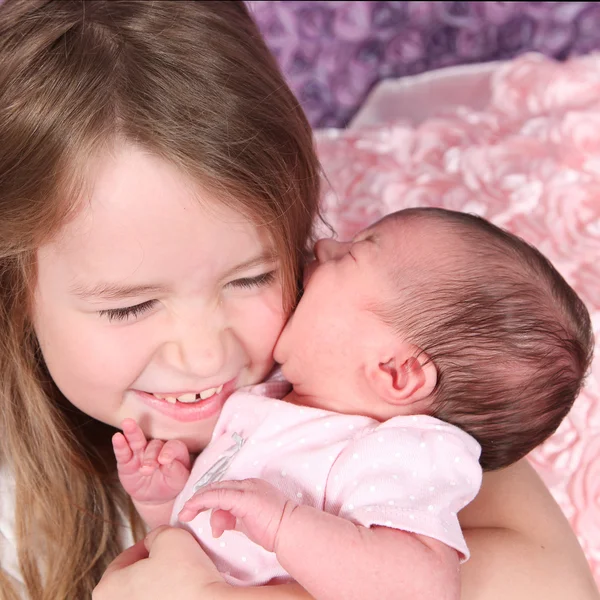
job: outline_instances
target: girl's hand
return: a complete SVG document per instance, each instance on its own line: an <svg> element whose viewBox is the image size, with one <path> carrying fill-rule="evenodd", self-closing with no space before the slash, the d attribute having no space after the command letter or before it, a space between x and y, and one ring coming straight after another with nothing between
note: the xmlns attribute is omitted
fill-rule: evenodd
<svg viewBox="0 0 600 600"><path fill-rule="evenodd" d="M238 481L223 481L208 485L197 492L185 503L178 517L181 522L188 522L207 509L214 509L210 521L214 537L220 537L224 531L236 529L243 532L248 538L269 551L275 551L278 533L282 524L297 506L272 485L260 479L247 479Z"/></svg>
<svg viewBox="0 0 600 600"><path fill-rule="evenodd" d="M149 533L145 540L139 542L122 553L109 565L101 580L93 592L91 600L162 600L166 598L177 598L177 600L216 600L223 598L229 587L224 581L214 565L191 534L181 529L162 526Z"/></svg>
<svg viewBox="0 0 600 600"><path fill-rule="evenodd" d="M183 488L190 474L190 454L184 443L178 440L163 441L154 439L148 442L141 429L133 419L125 419L122 424L123 433L114 434L112 441L120 480L126 492L137 502L148 504L161 504L173 500Z"/></svg>

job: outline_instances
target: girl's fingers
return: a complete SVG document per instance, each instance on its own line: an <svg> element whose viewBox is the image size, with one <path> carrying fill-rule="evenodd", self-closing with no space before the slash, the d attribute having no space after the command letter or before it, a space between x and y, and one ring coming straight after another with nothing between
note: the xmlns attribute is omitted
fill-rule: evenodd
<svg viewBox="0 0 600 600"><path fill-rule="evenodd" d="M125 419L122 424L123 434L127 440L133 453L141 452L146 448L147 442L143 432L137 423L132 419Z"/></svg>
<svg viewBox="0 0 600 600"><path fill-rule="evenodd" d="M180 440L168 440L163 446L157 458L158 462L162 465L168 465L168 464L176 461L180 463L188 469L190 466L190 456L186 445Z"/></svg>
<svg viewBox="0 0 600 600"><path fill-rule="evenodd" d="M114 577L114 574L148 557L148 550L147 550L143 540L138 542L134 545L126 549L111 562L102 576L102 581L107 578Z"/></svg>

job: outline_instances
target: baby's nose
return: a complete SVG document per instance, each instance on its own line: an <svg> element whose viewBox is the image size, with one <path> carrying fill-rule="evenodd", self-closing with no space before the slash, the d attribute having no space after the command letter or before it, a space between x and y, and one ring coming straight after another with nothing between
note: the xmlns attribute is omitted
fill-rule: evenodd
<svg viewBox="0 0 600 600"><path fill-rule="evenodd" d="M314 250L315 255L319 263L321 263L332 260L336 260L342 257L347 253L351 243L349 242L341 242L331 239L322 239L316 242Z"/></svg>

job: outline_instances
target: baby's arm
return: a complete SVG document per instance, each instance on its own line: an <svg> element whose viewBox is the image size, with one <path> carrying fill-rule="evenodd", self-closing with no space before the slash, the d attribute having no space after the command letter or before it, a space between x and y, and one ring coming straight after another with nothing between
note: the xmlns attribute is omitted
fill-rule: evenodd
<svg viewBox="0 0 600 600"><path fill-rule="evenodd" d="M118 433L113 436L113 447L117 463L119 478L126 492L130 495L138 513L151 529L161 525L169 524L175 499L184 486L190 474L190 455L184 443L178 440L170 440L166 442L155 440L148 442L138 424L131 419L125 419L122 425L123 433Z"/></svg>
<svg viewBox="0 0 600 600"><path fill-rule="evenodd" d="M291 514L285 527L281 530L276 551L281 564L310 594L319 599L413 599L458 600L460 595L459 559L456 551L435 539L385 527L363 527L339 517L305 506L298 506Z"/></svg>
<svg viewBox="0 0 600 600"><path fill-rule="evenodd" d="M296 581L318 600L347 600L419 598L441 600L458 600L460 595L458 554L455 550L433 539L385 527L367 527L358 526L347 520L308 506L300 506L292 502L270 484L260 480L252 480L230 481L213 484L196 493L184 506L180 514L181 521L191 521L201 510L216 509L211 518L213 533L218 538L224 530L236 528L236 522L250 539L276 554L280 563Z"/></svg>

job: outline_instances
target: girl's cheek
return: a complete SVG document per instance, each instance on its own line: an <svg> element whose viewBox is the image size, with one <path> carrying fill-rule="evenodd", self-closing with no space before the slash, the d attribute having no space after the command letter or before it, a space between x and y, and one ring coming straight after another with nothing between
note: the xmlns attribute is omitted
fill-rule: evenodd
<svg viewBox="0 0 600 600"><path fill-rule="evenodd" d="M97 320L91 319L86 329L82 328L82 345L71 345L75 360L85 360L89 368L97 378L113 377L115 381L123 380L127 381L143 370L152 359L152 355L156 350L156 336L152 334L151 326L142 322L123 326L109 322L100 316Z"/></svg>
<svg viewBox="0 0 600 600"><path fill-rule="evenodd" d="M252 302L248 302L243 309L237 312L232 323L236 336L253 356L253 362L260 362L271 361L274 348L278 338L286 322L286 316L282 307L281 294L276 291L270 290L263 293Z"/></svg>
<svg viewBox="0 0 600 600"><path fill-rule="evenodd" d="M287 320L287 314L284 312L281 286L276 286L275 288L268 291L268 296L265 302L264 321L263 325L278 338Z"/></svg>

